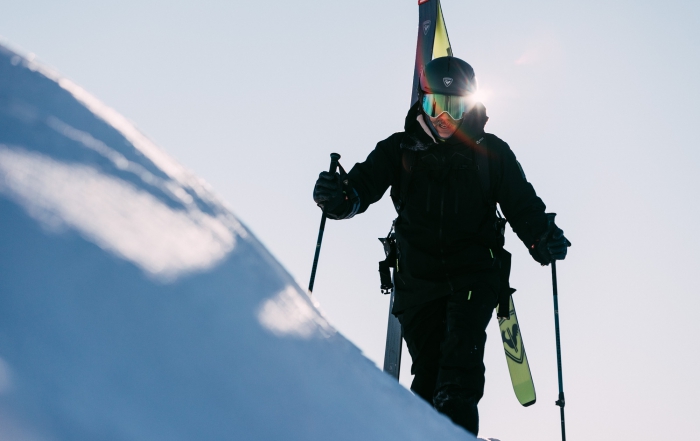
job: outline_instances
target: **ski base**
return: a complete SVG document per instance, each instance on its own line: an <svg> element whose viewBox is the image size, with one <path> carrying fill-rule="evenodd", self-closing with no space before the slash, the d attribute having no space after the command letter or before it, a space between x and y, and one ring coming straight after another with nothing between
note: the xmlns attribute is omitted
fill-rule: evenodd
<svg viewBox="0 0 700 441"><path fill-rule="evenodd" d="M399 381L402 347L402 327L397 317L392 314L392 310L394 301L395 291L392 289L389 307L387 334L383 370Z"/></svg>

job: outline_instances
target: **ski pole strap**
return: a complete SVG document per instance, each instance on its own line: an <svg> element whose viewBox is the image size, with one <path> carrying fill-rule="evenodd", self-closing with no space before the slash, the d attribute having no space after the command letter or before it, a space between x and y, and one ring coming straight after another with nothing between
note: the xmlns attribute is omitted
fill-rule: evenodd
<svg viewBox="0 0 700 441"><path fill-rule="evenodd" d="M361 206L361 202L359 194L354 188L350 179L347 173L340 163L337 163L338 173L340 180L341 190L343 194L344 201L340 207L334 212L325 214L329 217L336 220L349 219L355 216L359 211Z"/></svg>

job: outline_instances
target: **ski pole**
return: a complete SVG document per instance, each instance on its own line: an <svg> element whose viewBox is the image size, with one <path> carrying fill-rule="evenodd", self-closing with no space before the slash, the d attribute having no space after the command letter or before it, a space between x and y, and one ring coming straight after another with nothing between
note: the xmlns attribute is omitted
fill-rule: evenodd
<svg viewBox="0 0 700 441"><path fill-rule="evenodd" d="M321 247L326 220L325 210L322 215L319 231L312 268L310 280L308 290L312 294L315 278ZM338 164L338 162L341 156L336 153L330 153L331 161L329 171L331 174L335 174Z"/></svg>
<svg viewBox="0 0 700 441"><path fill-rule="evenodd" d="M555 324L556 346L557 355L558 375L559 393L558 400L554 403L560 407L562 441L566 441L565 428L565 416L564 412L565 402L563 387L563 380L561 354L560 338L559 319L558 294L556 270L556 261L552 259L552 279L553 291L554 313ZM547 213L548 225L553 225L556 214L554 213Z"/></svg>

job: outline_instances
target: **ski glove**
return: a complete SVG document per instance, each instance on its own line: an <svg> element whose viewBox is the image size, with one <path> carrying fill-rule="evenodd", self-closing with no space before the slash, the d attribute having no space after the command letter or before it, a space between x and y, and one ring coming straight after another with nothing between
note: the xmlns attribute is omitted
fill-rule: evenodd
<svg viewBox="0 0 700 441"><path fill-rule="evenodd" d="M545 266L555 260L564 260L567 253L567 248L572 245L566 238L562 230L552 223L545 233L538 239L529 248L530 253L535 260L542 265Z"/></svg>
<svg viewBox="0 0 700 441"><path fill-rule="evenodd" d="M339 173L334 174L326 171L320 173L318 180L316 182L313 193L313 199L329 218L334 219L347 219L353 217L357 212L359 208L359 199L356 192L352 188L347 178L343 181Z"/></svg>

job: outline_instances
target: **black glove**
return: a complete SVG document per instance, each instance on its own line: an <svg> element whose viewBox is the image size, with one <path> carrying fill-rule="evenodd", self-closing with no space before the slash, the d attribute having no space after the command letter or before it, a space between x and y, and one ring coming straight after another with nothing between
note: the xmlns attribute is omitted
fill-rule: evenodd
<svg viewBox="0 0 700 441"><path fill-rule="evenodd" d="M544 266L555 260L564 260L567 253L567 248L572 245L564 236L564 232L554 224L552 223L544 234L532 244L529 249L530 253L535 260Z"/></svg>
<svg viewBox="0 0 700 441"><path fill-rule="evenodd" d="M344 211L343 209L347 201L341 181L340 175L337 173L333 174L327 171L320 173L318 180L316 182L313 193L314 202L328 214Z"/></svg>

